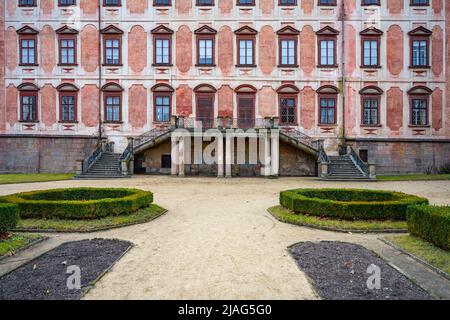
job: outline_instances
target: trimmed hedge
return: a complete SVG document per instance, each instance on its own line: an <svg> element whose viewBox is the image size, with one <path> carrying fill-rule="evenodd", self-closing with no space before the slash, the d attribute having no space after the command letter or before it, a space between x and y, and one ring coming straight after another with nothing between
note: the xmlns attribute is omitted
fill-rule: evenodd
<svg viewBox="0 0 450 320"><path fill-rule="evenodd" d="M19 208L18 206L14 204L10 204L0 203L0 235L16 227L19 217Z"/></svg>
<svg viewBox="0 0 450 320"><path fill-rule="evenodd" d="M409 232L413 235L426 240L445 250L450 250L450 207L427 206L421 205L423 206L412 206L408 208L407 215L407 223Z"/></svg>
<svg viewBox="0 0 450 320"><path fill-rule="evenodd" d="M109 188L75 188L73 189L56 189L52 190L27 192L0 197L0 202L13 203L19 205L19 214L22 219L33 218L38 218L49 219L53 218L78 220L102 218L109 216L124 215L133 213L143 207L149 206L153 201L153 193L137 189Z"/></svg>
<svg viewBox="0 0 450 320"><path fill-rule="evenodd" d="M372 190L354 189L297 189L284 191L280 193L280 204L285 207L297 213L309 215L337 218L347 220L406 220L406 216L407 208L412 205L425 204L429 204L427 199L398 192Z"/></svg>

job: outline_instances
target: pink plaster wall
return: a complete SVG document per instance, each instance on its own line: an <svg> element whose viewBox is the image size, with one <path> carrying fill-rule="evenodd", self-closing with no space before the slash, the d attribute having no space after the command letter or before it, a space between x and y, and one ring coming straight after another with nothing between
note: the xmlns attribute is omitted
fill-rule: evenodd
<svg viewBox="0 0 450 320"><path fill-rule="evenodd" d="M143 71L147 64L147 34L142 26L134 26L130 31L128 37L128 62L129 66L133 72L138 73Z"/></svg>
<svg viewBox="0 0 450 320"><path fill-rule="evenodd" d="M443 0L432 0L432 4L433 12L436 14L441 14L443 7Z"/></svg>
<svg viewBox="0 0 450 320"><path fill-rule="evenodd" d="M348 16L352 15L356 7L356 0L344 0L345 12Z"/></svg>
<svg viewBox="0 0 450 320"><path fill-rule="evenodd" d="M303 27L303 28L300 34L300 65L303 72L307 74L311 74L315 67L315 34L311 26L307 25Z"/></svg>
<svg viewBox="0 0 450 320"><path fill-rule="evenodd" d="M50 84L46 84L40 89L41 105L41 114L42 118L41 121L46 125L48 129L54 124L56 123L56 106L57 92L55 88Z"/></svg>
<svg viewBox="0 0 450 320"><path fill-rule="evenodd" d="M399 134L399 130L403 127L403 92L400 88L396 87L391 87L387 92L387 127L391 129L391 133L395 134Z"/></svg>
<svg viewBox="0 0 450 320"><path fill-rule="evenodd" d="M308 130L313 128L315 125L315 118L316 112L315 107L316 95L314 90L309 86L305 86L300 92L300 124L303 128Z"/></svg>
<svg viewBox="0 0 450 320"><path fill-rule="evenodd" d="M5 102L6 96L5 85L5 23L4 25L5 17L4 18L5 10L5 3L2 1L0 4L0 132L5 131L6 125L5 121L6 119L6 115Z"/></svg>
<svg viewBox="0 0 450 320"><path fill-rule="evenodd" d="M223 14L227 15L231 13L232 12L234 0L220 0L219 3L219 5L220 13Z"/></svg>
<svg viewBox="0 0 450 320"><path fill-rule="evenodd" d="M18 122L18 91L14 85L9 85L6 89L6 122L10 124L9 125L13 126L14 124Z"/></svg>
<svg viewBox="0 0 450 320"><path fill-rule="evenodd" d="M179 14L189 14L190 10L192 7L192 0L176 0L175 2L175 6L178 11Z"/></svg>
<svg viewBox="0 0 450 320"><path fill-rule="evenodd" d="M17 8L17 0L6 0L7 2L7 12L9 16L14 16L15 12Z"/></svg>
<svg viewBox="0 0 450 320"><path fill-rule="evenodd" d="M233 100L234 92L232 88L228 85L222 85L219 89L217 93L218 97L218 115L224 117L228 116L229 117L233 117L233 108L234 104Z"/></svg>
<svg viewBox="0 0 450 320"><path fill-rule="evenodd" d="M217 36L218 40L218 65L223 75L230 75L231 71L232 71L234 62L233 63L234 45L234 36L232 31L230 27L226 26L222 26L219 31Z"/></svg>
<svg viewBox="0 0 450 320"><path fill-rule="evenodd" d="M441 89L437 88L433 91L432 96L432 124L433 128L435 131L439 131L443 126L443 93Z"/></svg>
<svg viewBox="0 0 450 320"><path fill-rule="evenodd" d="M181 84L176 90L176 114L179 115L186 116L186 117L192 114L192 98L193 90L186 84Z"/></svg>
<svg viewBox="0 0 450 320"><path fill-rule="evenodd" d="M272 117L276 115L277 98L277 94L275 90L270 86L263 86L259 91L259 114L261 118L270 117Z"/></svg>
<svg viewBox="0 0 450 320"><path fill-rule="evenodd" d="M357 91L350 85L348 85L346 89L346 103L345 107L346 117L345 123L346 131L347 134L356 134L355 130L357 123L357 109L359 104L357 102Z"/></svg>
<svg viewBox="0 0 450 320"><path fill-rule="evenodd" d="M276 41L276 35L274 31L271 26L266 26L262 27L259 37L259 64L262 72L266 75L270 75L276 66L276 52L277 48Z"/></svg>
<svg viewBox="0 0 450 320"><path fill-rule="evenodd" d="M80 35L81 41L81 65L86 72L93 72L97 70L99 57L98 53L99 37L97 29L93 25L88 25L83 28Z"/></svg>
<svg viewBox="0 0 450 320"><path fill-rule="evenodd" d="M40 0L40 4L43 15L51 15L53 11L54 7L54 0Z"/></svg>
<svg viewBox="0 0 450 320"><path fill-rule="evenodd" d="M141 14L145 13L145 12L148 7L148 0L128 0L126 1L127 7L131 14Z"/></svg>
<svg viewBox="0 0 450 320"><path fill-rule="evenodd" d="M12 27L10 27L6 30L5 35L5 51L9 54L5 54L6 66L10 71L12 71L17 68L18 64L18 36L15 29Z"/></svg>
<svg viewBox="0 0 450 320"><path fill-rule="evenodd" d="M98 6L98 1L88 0L80 0L80 7L83 14L83 15L88 16L96 15Z"/></svg>
<svg viewBox="0 0 450 320"><path fill-rule="evenodd" d="M387 0L387 7L390 14L399 14L402 12L403 8L403 1L405 0Z"/></svg>
<svg viewBox="0 0 450 320"><path fill-rule="evenodd" d="M445 127L446 135L450 136L450 10L445 10L445 27L446 39L445 43L446 61L446 93L445 102L446 100L445 107ZM450 9L450 0L445 0L445 7Z"/></svg>
<svg viewBox="0 0 450 320"><path fill-rule="evenodd" d="M142 128L146 125L147 121L147 91L143 85L134 85L129 88L128 106L129 118L129 122L134 129Z"/></svg>
<svg viewBox="0 0 450 320"><path fill-rule="evenodd" d="M274 7L274 0L259 0L259 4L261 11L264 15L268 15L272 14Z"/></svg>
<svg viewBox="0 0 450 320"><path fill-rule="evenodd" d="M404 49L403 47L404 37L402 29L397 25L391 25L387 32L387 59L388 69L391 74L395 76L399 75L403 69L404 59Z"/></svg>
<svg viewBox="0 0 450 320"><path fill-rule="evenodd" d="M316 0L302 0L301 3L301 7L303 11L304 14L311 14L314 7L314 1Z"/></svg>
<svg viewBox="0 0 450 320"><path fill-rule="evenodd" d="M444 54L443 50L444 46L443 40L443 31L440 26L437 25L433 27L432 40L431 39L432 45L431 66L433 74L436 76L438 76L442 73L443 69L443 60Z"/></svg>
<svg viewBox="0 0 450 320"><path fill-rule="evenodd" d="M56 66L56 34L52 27L46 24L43 28L40 34L40 50L39 54L40 56L41 66L44 72L48 73L52 73L53 70Z"/></svg>
<svg viewBox="0 0 450 320"><path fill-rule="evenodd" d="M182 25L176 33L176 65L181 73L188 73L192 65L192 33L188 26Z"/></svg>
<svg viewBox="0 0 450 320"><path fill-rule="evenodd" d="M354 71L356 67L356 35L357 33L355 29L352 25L348 24L345 26L346 32L345 30L346 43L345 41L346 63L346 70L347 76L351 76Z"/></svg>
<svg viewBox="0 0 450 320"><path fill-rule="evenodd" d="M81 111L82 111L81 115L82 123L87 127L94 127L98 125L98 113L99 105L98 107L99 99L98 101L99 90L96 85L86 85L81 88Z"/></svg>

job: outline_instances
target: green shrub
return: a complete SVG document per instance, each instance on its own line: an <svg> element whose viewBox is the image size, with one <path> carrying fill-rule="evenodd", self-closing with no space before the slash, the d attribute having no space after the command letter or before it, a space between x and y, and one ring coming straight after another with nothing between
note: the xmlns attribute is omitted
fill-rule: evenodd
<svg viewBox="0 0 450 320"><path fill-rule="evenodd" d="M93 219L132 213L143 207L149 206L153 201L153 193L136 189L96 188L76 188L74 189L58 189L43 191L37 191L22 193L1 197L0 202L13 203L19 205L19 214L22 219L33 218L40 218L49 219L53 218L81 220L84 219Z"/></svg>
<svg viewBox="0 0 450 320"><path fill-rule="evenodd" d="M0 234L2 234L10 230L15 228L19 218L19 208L18 206L14 204L10 204L0 203Z"/></svg>
<svg viewBox="0 0 450 320"><path fill-rule="evenodd" d="M406 220L406 214L408 206L419 204L429 204L427 199L398 192L372 190L352 189L297 189L280 192L280 204L285 207L292 210L297 213L309 215L337 218L347 220Z"/></svg>
<svg viewBox="0 0 450 320"><path fill-rule="evenodd" d="M419 237L433 243L437 246L446 250L450 250L450 206L445 207L429 206L421 205L423 206L412 206L408 208L407 215L407 223L409 231L412 235Z"/></svg>

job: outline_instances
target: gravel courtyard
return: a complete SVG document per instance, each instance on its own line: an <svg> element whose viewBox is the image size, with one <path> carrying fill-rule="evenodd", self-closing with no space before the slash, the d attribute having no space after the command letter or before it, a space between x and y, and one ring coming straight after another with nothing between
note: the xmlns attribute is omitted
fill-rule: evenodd
<svg viewBox="0 0 450 320"><path fill-rule="evenodd" d="M450 283L379 240L380 235L343 234L316 230L280 223L266 213L267 208L278 204L279 191L292 188L311 187L347 187L396 190L429 198L433 204L450 204L450 181L380 182L322 182L311 178L249 179L181 178L146 176L137 176L131 179L98 181L68 181L0 186L0 195L30 190L85 186L106 187L131 187L154 191L155 202L169 210L166 215L146 224L90 234L50 234L51 239L36 245L33 249L21 253L0 263L0 275L34 257L65 242L90 238L114 238L130 241L136 244L84 298L89 299L318 299L306 278L289 255L287 247L302 241L342 241L360 244L374 251L395 265L436 296L450 299Z"/></svg>

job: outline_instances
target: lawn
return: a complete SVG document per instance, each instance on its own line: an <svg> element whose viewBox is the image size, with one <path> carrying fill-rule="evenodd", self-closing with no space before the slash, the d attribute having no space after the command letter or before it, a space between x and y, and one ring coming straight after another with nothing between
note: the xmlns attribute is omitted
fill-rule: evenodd
<svg viewBox="0 0 450 320"><path fill-rule="evenodd" d="M436 180L450 180L450 174L428 174L430 175L424 174L413 174L409 175L383 175L377 176L377 180L380 181L405 181Z"/></svg>
<svg viewBox="0 0 450 320"><path fill-rule="evenodd" d="M134 213L127 215L112 216L93 220L71 220L49 219L20 219L15 231L35 231L42 232L46 231L71 232L91 232L126 226L148 222L166 213L167 210L152 203L149 207L141 209Z"/></svg>
<svg viewBox="0 0 450 320"><path fill-rule="evenodd" d="M74 174L0 174L0 185L5 184L27 183L38 182L55 181L68 180L73 178Z"/></svg>
<svg viewBox="0 0 450 320"><path fill-rule="evenodd" d="M418 238L408 235L401 235L403 236L387 237L385 239L407 252L412 254L417 257L425 261L431 265L445 272L450 276L450 252L439 248L428 242Z"/></svg>
<svg viewBox="0 0 450 320"><path fill-rule="evenodd" d="M0 257L7 255L13 255L17 251L29 245L34 242L43 238L41 235L35 234L11 234L8 238L0 241Z"/></svg>
<svg viewBox="0 0 450 320"><path fill-rule="evenodd" d="M358 232L394 232L392 231L401 232L407 230L407 226L406 221L394 221L386 220L382 221L372 220L364 220L353 221L341 220L296 214L282 206L276 206L269 209L269 212L278 220L282 222L303 226L339 231Z"/></svg>

